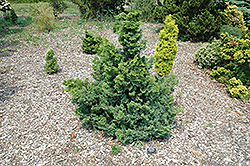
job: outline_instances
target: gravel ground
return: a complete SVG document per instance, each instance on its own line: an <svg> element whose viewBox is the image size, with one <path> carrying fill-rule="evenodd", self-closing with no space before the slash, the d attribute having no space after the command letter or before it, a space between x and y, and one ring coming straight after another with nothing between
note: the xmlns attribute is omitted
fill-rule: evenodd
<svg viewBox="0 0 250 166"><path fill-rule="evenodd" d="M209 72L198 68L194 64L194 52L200 48L199 43L178 42L178 53L175 60L172 72L180 79L179 83L175 88L174 96L178 107L185 110L177 115L178 125L172 130L170 138L144 141L144 147L135 147L131 145L122 145L121 152L114 156L111 151L111 145L118 144L118 140L107 136L101 132L84 126L74 114L75 107L71 102L71 94L64 91L63 80L71 78L79 78L83 79L90 76L93 71L91 66L94 55L84 54L81 49L81 41L79 37L83 35L84 30L80 28L76 29L69 27L60 31L34 35L44 41L34 45L23 40L21 44L14 46L16 42L6 41L1 43L0 48L10 50L6 52L0 52L0 96L0 165L75 165L184 165L250 165L250 103L231 98L226 91L226 87L209 78ZM143 55L151 57L154 53L158 35L155 31L159 25L146 23L142 25L144 38L149 40ZM45 63L45 55L48 47L52 47L58 60L60 67L59 72L51 75L46 74L43 67ZM90 27L94 32L106 37L119 48L118 36L108 29L99 30L94 26ZM147 154L147 148L156 147L157 153ZM18 34L11 35L16 39Z"/></svg>

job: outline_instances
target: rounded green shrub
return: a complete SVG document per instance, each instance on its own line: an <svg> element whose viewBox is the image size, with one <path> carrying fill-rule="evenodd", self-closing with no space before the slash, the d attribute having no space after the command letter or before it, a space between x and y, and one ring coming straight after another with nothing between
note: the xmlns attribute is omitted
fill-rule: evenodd
<svg viewBox="0 0 250 166"><path fill-rule="evenodd" d="M208 69L212 69L217 66L217 65L221 63L221 52L220 47L221 41L219 40L215 40L211 43L208 43L201 48L194 54L197 64L203 67Z"/></svg>
<svg viewBox="0 0 250 166"><path fill-rule="evenodd" d="M218 82L223 83L227 83L230 78L232 78L233 74L233 72L224 68L225 67L217 67L215 70L214 68L210 74L210 76L212 79L216 79Z"/></svg>
<svg viewBox="0 0 250 166"><path fill-rule="evenodd" d="M170 75L168 78L155 76L151 77L150 69L153 63L145 58L145 56L140 56L140 52L145 48L145 42L141 41L142 33L139 29L140 23L140 12L136 11L128 14L122 13L117 17L121 22L118 33L119 35L119 41L122 46L122 49L117 49L113 44L105 39L100 46L100 50L93 61L93 66L94 72L91 74L95 81L86 83L79 87L79 84L74 86L74 82L79 83L77 80L65 81L64 85L72 87L67 89L72 95L72 102L77 105L76 114L84 124L103 130L109 135L115 137L122 143L130 143L141 140L146 140L153 137L160 138L168 137L171 129L174 125L175 115L181 111L173 106L174 100L172 95L174 88L178 81L174 75Z"/></svg>
<svg viewBox="0 0 250 166"><path fill-rule="evenodd" d="M246 86L244 86L240 79L237 79L234 77L229 80L227 85L229 94L234 98L238 98L241 99L246 98L249 94L247 89Z"/></svg>
<svg viewBox="0 0 250 166"><path fill-rule="evenodd" d="M95 35L89 31L85 30L85 37L81 37L82 41L82 48L85 53L89 54L93 54L97 53L97 52L102 41L102 39L100 35Z"/></svg>
<svg viewBox="0 0 250 166"><path fill-rule="evenodd" d="M249 57L250 51L250 39L238 39L234 41L233 38L230 37L228 33L221 35L221 39L222 43L220 47L221 49L221 58L223 63L219 64L228 70L234 71L234 75L233 76L242 81L244 85L250 82L250 55Z"/></svg>
<svg viewBox="0 0 250 166"><path fill-rule="evenodd" d="M53 56L55 55L53 49L51 48L49 48L46 54L45 61L46 59L46 62L44 66L44 70L45 68L46 73L51 74L56 72L59 67L59 65L57 63L57 58Z"/></svg>
<svg viewBox="0 0 250 166"><path fill-rule="evenodd" d="M223 34L228 33L230 37L236 38L239 39L237 38L241 38L242 34L242 32L239 28L235 27L234 27L231 25L223 25L220 30L220 34L219 32L220 36L223 32Z"/></svg>
<svg viewBox="0 0 250 166"><path fill-rule="evenodd" d="M162 23L167 15L172 14L173 19L175 19L179 29L179 39L183 40L200 41L209 41L216 37L217 37L219 31L221 26L225 23L225 17L216 7L214 0L198 0L200 1L192 0L187 1L185 0L165 0L162 6L155 7L155 18Z"/></svg>
<svg viewBox="0 0 250 166"><path fill-rule="evenodd" d="M170 14L169 16L167 16L164 22L164 28L160 31L159 38L159 42L157 43L156 50L154 56L156 60L155 65L155 70L159 76L164 76L168 74L169 74L172 69L174 57L175 59L177 52L177 46L176 44L179 32L178 27L175 23Z"/></svg>

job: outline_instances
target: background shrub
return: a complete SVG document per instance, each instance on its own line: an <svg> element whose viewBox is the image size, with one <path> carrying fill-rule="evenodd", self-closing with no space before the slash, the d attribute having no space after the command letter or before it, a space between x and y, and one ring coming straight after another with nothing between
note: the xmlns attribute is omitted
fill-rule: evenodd
<svg viewBox="0 0 250 166"><path fill-rule="evenodd" d="M52 8L53 6L53 13L55 17L58 17L59 14L63 13L63 12L67 7L66 3L62 0L49 0L49 3Z"/></svg>
<svg viewBox="0 0 250 166"><path fill-rule="evenodd" d="M244 20L246 21L246 24L249 28L250 26L250 1L246 0L227 0L234 5L235 5L239 8L238 9L242 11L244 16Z"/></svg>
<svg viewBox="0 0 250 166"><path fill-rule="evenodd" d="M179 29L179 36L181 40L202 41L207 41L211 40L216 37L221 27L225 21L224 15L216 8L216 3L212 0L198 0L200 1L192 0L188 1L184 0L166 0L162 6L158 6L155 10L155 18L162 22L164 17L169 14L172 14L173 19L175 19Z"/></svg>
<svg viewBox="0 0 250 166"><path fill-rule="evenodd" d="M0 11L4 12L9 11L12 9L9 2L6 0L0 0Z"/></svg>
<svg viewBox="0 0 250 166"><path fill-rule="evenodd" d="M129 5L133 6L133 10L139 10L142 14L141 19L145 21L154 21L154 18L153 13L156 6L156 2L151 0L132 0L132 3Z"/></svg>
<svg viewBox="0 0 250 166"><path fill-rule="evenodd" d="M159 76L164 76L168 74L169 74L172 69L174 57L175 59L177 52L177 46L176 44L178 36L179 31L177 26L171 16L170 14L169 16L167 16L165 21L164 22L164 28L160 31L159 38L159 42L157 43L156 50L154 56L156 60L155 65L155 70Z"/></svg>
<svg viewBox="0 0 250 166"><path fill-rule="evenodd" d="M66 89L72 93L73 103L79 105L75 112L79 116L81 121L85 124L105 131L108 135L117 137L120 142L125 143L131 143L135 141L150 139L151 137L162 138L169 136L170 130L173 126L174 117L180 110L173 107L174 100L172 94L174 87L177 83L176 77L171 74L168 78L160 77L152 77L149 70L152 66L152 62L147 61L145 56L141 57L140 52L145 46L145 42L139 42L143 33L139 30L140 22L139 20L140 12L132 12L127 15L123 12L116 18L123 20L119 28L119 42L123 47L119 50L111 43L106 40L101 44L99 51L93 62L93 66L94 71L92 75L95 81L84 85L78 89L77 86L72 85L73 81L64 81L64 85L69 85L76 90Z"/></svg>
<svg viewBox="0 0 250 166"><path fill-rule="evenodd" d="M211 43L212 44L208 43L201 48L194 54L197 64L205 68L209 69L213 69L213 68L221 63L221 52L220 48L221 42L220 40L215 40Z"/></svg>
<svg viewBox="0 0 250 166"><path fill-rule="evenodd" d="M53 8L48 5L48 4L39 2L41 3L38 3L31 6L31 8L30 12L32 16L32 19L36 28L40 31L49 31L53 29L54 27L54 21Z"/></svg>
<svg viewBox="0 0 250 166"><path fill-rule="evenodd" d="M10 3L35 3L44 2L48 2L51 0L9 0Z"/></svg>
<svg viewBox="0 0 250 166"><path fill-rule="evenodd" d="M55 55L53 49L51 48L49 48L46 54L45 58L46 62L44 66L44 68L46 72L46 73L51 74L56 72L59 67L59 65L57 63L57 58L53 56Z"/></svg>
<svg viewBox="0 0 250 166"><path fill-rule="evenodd" d="M235 38L241 38L242 34L242 32L239 28L235 27L234 27L231 25L223 25L220 30L220 34L219 32L220 36L223 32L224 35L226 32L228 33L230 37Z"/></svg>
<svg viewBox="0 0 250 166"><path fill-rule="evenodd" d="M238 39L234 41L227 33L221 35L222 44L221 46L222 56L222 60L224 62L220 65L225 68L235 72L234 78L235 77L241 80L244 85L250 85L250 56L249 58L250 50L250 40L248 39Z"/></svg>
<svg viewBox="0 0 250 166"><path fill-rule="evenodd" d="M125 0L94 0L96 1L90 0L69 0L72 2L78 5L81 14L81 18L84 19L98 18L100 20L105 16L114 16L123 11L124 11L123 5L124 7L125 3Z"/></svg>
<svg viewBox="0 0 250 166"><path fill-rule="evenodd" d="M235 5L231 5L227 2L225 3L228 5L226 9L224 10L223 14L225 14L227 23L229 25L231 25L238 28L243 32L247 31L248 28L245 25L244 17L243 16L243 12L237 9L239 8Z"/></svg>

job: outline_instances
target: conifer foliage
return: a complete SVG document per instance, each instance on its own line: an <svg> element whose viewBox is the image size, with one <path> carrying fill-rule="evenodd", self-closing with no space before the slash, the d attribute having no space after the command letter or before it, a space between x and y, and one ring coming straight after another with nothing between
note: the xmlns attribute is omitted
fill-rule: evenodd
<svg viewBox="0 0 250 166"><path fill-rule="evenodd" d="M94 82L83 81L70 79L62 83L68 87L65 90L72 93L72 103L79 105L75 112L79 116L81 121L87 125L103 130L109 135L117 137L122 143L131 143L135 141L150 139L151 137L161 138L169 136L170 130L173 127L174 117L180 110L173 107L174 100L172 95L174 88L178 81L174 75L170 75L168 78L156 76L152 77L149 71L152 65L151 60L146 60L145 56L141 57L140 52L145 46L145 41L139 42L143 33L139 30L140 22L140 12L136 11L128 14L122 13L117 17L120 21L118 29L119 41L124 48L118 49L111 43L105 39L100 46L100 50L93 61L93 67L94 71L92 75L95 80Z"/></svg>
<svg viewBox="0 0 250 166"><path fill-rule="evenodd" d="M55 55L53 49L51 48L49 48L46 54L45 61L46 59L46 62L44 66L44 70L45 68L46 73L51 74L56 72L59 67L59 65L57 63L57 58L53 56Z"/></svg>
<svg viewBox="0 0 250 166"><path fill-rule="evenodd" d="M163 22L167 15L172 14L173 19L175 19L178 26L180 32L179 36L181 40L202 41L207 41L212 39L217 36L217 32L219 32L221 26L224 24L225 20L224 16L220 12L216 7L214 0L198 0L200 1L194 0L164 0L164 2L161 6L157 6L154 11L154 15L156 20Z"/></svg>
<svg viewBox="0 0 250 166"><path fill-rule="evenodd" d="M155 70L159 76L164 76L170 73L171 70L173 65L173 60L176 56L177 52L177 46L176 44L178 36L179 31L177 25L175 25L175 21L172 18L170 14L169 16L167 16L165 21L163 22L165 23L164 28L160 31L159 38L159 42L157 43L155 55L154 55L156 60L155 65Z"/></svg>
<svg viewBox="0 0 250 166"><path fill-rule="evenodd" d="M102 39L100 35L95 35L89 31L85 30L85 37L81 37L82 41L82 48L85 53L89 54L93 54L97 53L97 52L102 41Z"/></svg>

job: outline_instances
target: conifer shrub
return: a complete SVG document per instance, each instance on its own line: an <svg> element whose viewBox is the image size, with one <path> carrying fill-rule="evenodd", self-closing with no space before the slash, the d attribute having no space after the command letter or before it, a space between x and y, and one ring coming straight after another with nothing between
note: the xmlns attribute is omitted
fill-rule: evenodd
<svg viewBox="0 0 250 166"><path fill-rule="evenodd" d="M80 13L81 13L80 17L83 19L90 19L97 18L101 21L103 17L108 16L114 16L124 11L123 5L124 7L125 3L125 0L94 0L96 1L90 0L69 0L73 3L77 4L79 7Z"/></svg>
<svg viewBox="0 0 250 166"><path fill-rule="evenodd" d="M220 47L221 41L219 40L215 40L211 43L208 43L201 48L194 54L197 64L203 67L203 68L212 69L216 66L221 63L221 52Z"/></svg>
<svg viewBox="0 0 250 166"><path fill-rule="evenodd" d="M153 13L156 6L156 2L151 0L132 0L130 5L133 6L133 10L139 10L142 14L141 19L144 21L154 21L154 18Z"/></svg>
<svg viewBox="0 0 250 166"><path fill-rule="evenodd" d="M247 90L246 86L244 86L240 79L237 79L234 77L229 80L227 85L229 94L234 98L245 99L243 98L248 98L249 96L248 90Z"/></svg>
<svg viewBox="0 0 250 166"><path fill-rule="evenodd" d="M230 3L228 2L225 3L228 5L226 9L225 9L223 13L224 13L226 17L226 21L228 25L233 25L231 26L239 28L242 32L248 31L247 30L248 28L246 27L244 19L243 12L237 9L239 8L235 5L228 4Z"/></svg>
<svg viewBox="0 0 250 166"><path fill-rule="evenodd" d="M142 33L139 29L140 23L140 12L136 11L128 14L122 13L116 17L121 21L121 26L118 27L119 41L122 46L122 49L117 49L112 43L107 40L103 41L97 54L93 61L93 66L94 72L91 74L95 80L94 82L82 81L71 79L62 83L67 86L66 91L72 92L72 103L79 105L75 112L82 122L89 126L105 131L109 135L117 138L121 143L131 143L135 141L151 139L152 137L161 138L168 137L173 124L175 115L181 111L173 106L174 101L172 95L174 88L178 81L174 75L170 75L168 78L156 76L152 77L149 70L152 66L153 62L145 58L145 56L140 57L140 53L145 47L145 42L141 41Z"/></svg>
<svg viewBox="0 0 250 166"><path fill-rule="evenodd" d="M49 5L45 3L40 2L31 6L30 15L31 13L32 19L36 28L40 31L49 31L53 29L54 27L54 19L53 8L49 6Z"/></svg>
<svg viewBox="0 0 250 166"><path fill-rule="evenodd" d="M53 6L53 13L55 17L58 17L59 14L63 13L64 10L67 9L68 6L67 5L63 0L49 0L49 3L52 8Z"/></svg>
<svg viewBox="0 0 250 166"><path fill-rule="evenodd" d="M94 54L98 52L100 44L102 43L102 39L100 35L94 35L92 32L85 30L85 37L81 37L82 41L82 48L85 53L90 54Z"/></svg>
<svg viewBox="0 0 250 166"><path fill-rule="evenodd" d="M226 0L232 4L237 6L239 10L241 10L243 12L244 16L244 20L246 21L246 24L249 28L250 26L250 1L248 0Z"/></svg>
<svg viewBox="0 0 250 166"><path fill-rule="evenodd" d="M219 32L220 36L223 32L224 35L226 32L228 33L230 37L235 38L233 37L240 38L242 37L242 32L239 28L235 27L234 27L231 25L223 25L220 30L220 34Z"/></svg>
<svg viewBox="0 0 250 166"><path fill-rule="evenodd" d="M235 72L234 78L235 77L241 80L244 85L250 85L250 55L249 57L250 51L250 39L238 39L234 41L234 39L230 37L228 33L221 35L222 45L221 43L222 58L221 56L223 63L219 64L227 69L228 69Z"/></svg>
<svg viewBox="0 0 250 166"><path fill-rule="evenodd" d="M51 74L56 72L59 67L59 65L57 63L57 58L53 56L55 55L53 49L51 48L50 47L47 51L45 58L46 62L44 66L44 68L46 72L46 73Z"/></svg>
<svg viewBox="0 0 250 166"><path fill-rule="evenodd" d="M219 47L218 52L214 54L219 58L219 61L213 61L206 57L212 49L205 50L205 47L202 48L195 53L195 58L199 65L202 65L206 68L211 67L210 62L211 62L213 69L210 75L211 78L216 80L222 83L229 84L232 84L232 82L240 82L239 86L230 86L228 92L234 97L241 98L239 94L240 93L244 94L248 91L242 86L250 86L250 38L248 34L243 38L236 39L229 36L228 32L224 34L222 32L221 37L221 41L217 43L214 47L217 48ZM205 61L205 63L209 65L203 65ZM214 41L211 45L216 43ZM234 78L233 80L230 79Z"/></svg>
<svg viewBox="0 0 250 166"><path fill-rule="evenodd" d="M17 23L18 17L15 12L13 8L11 9L10 18L12 23L15 24Z"/></svg>
<svg viewBox="0 0 250 166"><path fill-rule="evenodd" d="M173 19L175 19L179 29L179 37L181 40L202 41L209 41L216 37L221 27L225 22L225 17L216 7L214 0L198 0L200 1L192 0L187 1L185 0L165 0L164 3L155 8L154 13L155 18L162 22L163 22L166 15L172 14Z"/></svg>
<svg viewBox="0 0 250 166"><path fill-rule="evenodd" d="M215 70L214 68L210 74L210 76L212 79L216 79L218 82L223 83L227 83L230 78L232 78L233 74L234 74L233 72L229 70L224 68L225 67L217 67Z"/></svg>
<svg viewBox="0 0 250 166"><path fill-rule="evenodd" d="M156 62L154 63L155 67L155 70L159 76L164 76L168 74L169 74L172 69L174 57L175 59L177 52L177 46L176 44L179 32L178 27L175 23L170 14L169 16L167 16L164 22L164 27L160 32L159 37L159 41L157 44L155 53L154 58L155 56Z"/></svg>

